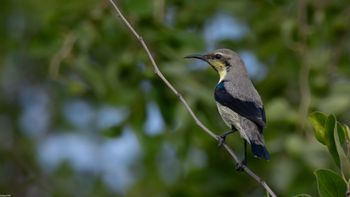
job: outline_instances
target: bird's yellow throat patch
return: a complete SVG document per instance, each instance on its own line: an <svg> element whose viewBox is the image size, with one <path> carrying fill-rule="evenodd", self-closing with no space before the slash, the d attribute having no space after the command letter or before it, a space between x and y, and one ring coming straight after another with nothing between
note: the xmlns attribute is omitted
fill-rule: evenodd
<svg viewBox="0 0 350 197"><path fill-rule="evenodd" d="M225 65L223 62L217 60L213 60L209 62L217 71L220 77L220 80L218 81L222 81L226 75L227 73Z"/></svg>

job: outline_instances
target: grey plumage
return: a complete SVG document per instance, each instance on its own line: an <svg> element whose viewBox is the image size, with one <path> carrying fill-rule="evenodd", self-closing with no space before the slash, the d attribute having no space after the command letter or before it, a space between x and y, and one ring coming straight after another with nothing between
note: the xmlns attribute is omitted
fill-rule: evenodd
<svg viewBox="0 0 350 197"><path fill-rule="evenodd" d="M228 49L219 49L204 55L196 55L188 56L188 58L195 58L203 60L209 63L220 75L220 79L214 94L218 110L223 120L230 128L238 130L242 138L244 138L247 142L251 144L253 154L258 157L262 157L269 160L269 154L265 147L263 131L266 125L265 111L264 110L261 98L248 76L246 68L243 62L238 54Z"/></svg>
<svg viewBox="0 0 350 197"><path fill-rule="evenodd" d="M232 58L228 61L231 66L227 69L227 73L222 80L225 80L224 86L227 92L235 98L239 99L243 101L249 101L254 103L257 107L262 108L263 106L260 96L250 80L248 75L244 64L240 57L234 52L230 50L226 49L220 49L212 53L221 52L226 54L230 54ZM253 122L244 117L239 115L228 107L221 105L218 101L217 103L218 110L224 121L228 126L234 125L239 132L241 136L249 142L254 142L263 145L264 143L264 139L262 133L259 132L257 125ZM265 128L265 122L264 125Z"/></svg>

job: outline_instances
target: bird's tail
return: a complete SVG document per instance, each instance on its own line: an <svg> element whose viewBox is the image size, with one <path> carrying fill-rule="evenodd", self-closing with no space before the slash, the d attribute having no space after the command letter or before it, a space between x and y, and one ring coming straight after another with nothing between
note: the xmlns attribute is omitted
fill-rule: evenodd
<svg viewBox="0 0 350 197"><path fill-rule="evenodd" d="M270 156L268 151L265 146L261 145L262 144L257 144L253 142L251 142L251 146L253 154L258 157L261 158L265 158L263 159L269 160L270 158Z"/></svg>

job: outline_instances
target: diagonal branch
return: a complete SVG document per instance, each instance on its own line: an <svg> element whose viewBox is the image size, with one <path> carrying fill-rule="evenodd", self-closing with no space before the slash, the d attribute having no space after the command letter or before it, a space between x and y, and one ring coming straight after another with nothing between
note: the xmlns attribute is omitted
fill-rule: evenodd
<svg viewBox="0 0 350 197"><path fill-rule="evenodd" d="M128 28L141 44L148 56L152 64L155 74L159 76L159 77L167 86L179 99L185 107L186 109L194 120L197 125L213 138L217 140L219 140L218 136L215 134L210 130L200 121L184 98L174 87L164 76L159 69L151 53L143 39L135 30L124 16L118 7L113 0L109 0L118 15L122 20ZM246 166L242 165L245 172L263 186L268 193L271 197L276 197L276 195L264 180L263 180L251 170ZM240 163L238 158L234 152L227 144L223 143L222 145L234 160L236 163Z"/></svg>

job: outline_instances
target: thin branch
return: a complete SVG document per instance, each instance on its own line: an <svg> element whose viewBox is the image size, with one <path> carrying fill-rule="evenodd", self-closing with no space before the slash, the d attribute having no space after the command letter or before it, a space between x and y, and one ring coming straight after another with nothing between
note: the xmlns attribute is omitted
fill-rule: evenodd
<svg viewBox="0 0 350 197"><path fill-rule="evenodd" d="M217 140L220 138L209 129L200 121L184 98L174 87L164 76L159 69L151 53L143 39L135 30L121 12L120 10L113 0L109 0L112 5L119 16L128 28L141 44L148 56L152 64L154 71L173 93L177 96L191 116L194 119L195 123L209 135L213 138ZM243 166L244 171L264 187L271 197L276 197L276 195L268 185L268 184L246 166ZM234 152L227 144L223 143L222 145L234 160L237 163L239 163L239 160L237 156Z"/></svg>
<svg viewBox="0 0 350 197"><path fill-rule="evenodd" d="M73 46L75 43L77 37L76 36L73 32L70 32L65 38L61 48L59 50L53 57L50 62L49 68L49 72L52 77L53 78L55 79L59 77L59 68L62 61L71 53Z"/></svg>

